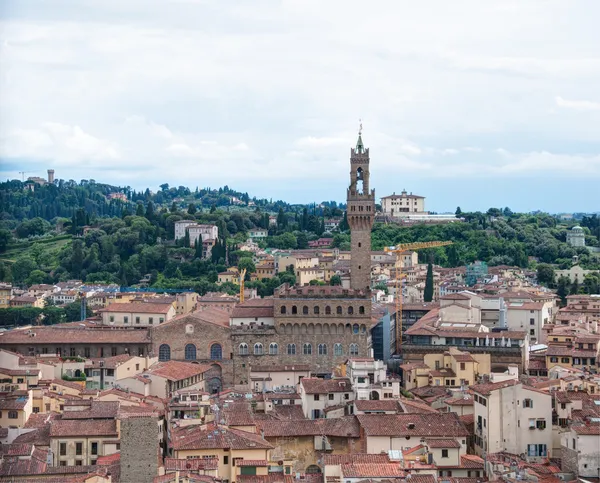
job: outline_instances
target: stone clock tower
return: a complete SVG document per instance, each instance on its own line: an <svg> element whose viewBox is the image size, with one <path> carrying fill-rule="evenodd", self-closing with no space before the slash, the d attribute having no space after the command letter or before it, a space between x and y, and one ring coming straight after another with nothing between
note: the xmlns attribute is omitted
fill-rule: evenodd
<svg viewBox="0 0 600 483"><path fill-rule="evenodd" d="M350 185L347 192L347 219L351 232L351 289L366 290L370 289L371 257L371 230L374 222L375 210L375 190L369 190L369 148L365 150L360 130L356 147L351 149L350 162L351 166L350 177Z"/></svg>

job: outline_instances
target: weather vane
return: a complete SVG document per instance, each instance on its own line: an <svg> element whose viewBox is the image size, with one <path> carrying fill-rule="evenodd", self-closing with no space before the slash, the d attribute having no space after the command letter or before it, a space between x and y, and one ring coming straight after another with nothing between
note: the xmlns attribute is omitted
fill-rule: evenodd
<svg viewBox="0 0 600 483"><path fill-rule="evenodd" d="M362 120L360 118L359 121L359 135L363 134L362 133L362 128L363 128L362 124Z"/></svg>

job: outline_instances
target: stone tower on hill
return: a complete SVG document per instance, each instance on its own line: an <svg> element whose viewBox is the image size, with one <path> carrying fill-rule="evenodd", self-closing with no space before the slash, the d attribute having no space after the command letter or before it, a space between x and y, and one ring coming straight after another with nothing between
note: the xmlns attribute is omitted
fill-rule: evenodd
<svg viewBox="0 0 600 483"><path fill-rule="evenodd" d="M360 130L356 148L351 148L350 162L351 166L350 177L350 185L347 192L347 218L351 233L351 288L357 290L368 290L370 286L371 256L371 230L374 222L375 210L375 190L369 191L369 149L364 148Z"/></svg>

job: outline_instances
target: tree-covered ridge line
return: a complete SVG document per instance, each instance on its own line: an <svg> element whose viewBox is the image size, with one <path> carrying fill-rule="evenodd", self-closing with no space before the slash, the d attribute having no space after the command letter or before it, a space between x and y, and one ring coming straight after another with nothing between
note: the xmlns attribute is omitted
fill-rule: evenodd
<svg viewBox="0 0 600 483"><path fill-rule="evenodd" d="M215 191L228 205L187 202L180 189L163 185L156 194L130 193L136 202L109 200L108 211L96 210L115 187L90 181L79 183L58 181L55 185L36 186L33 192L24 188L23 182L0 183L1 208L0 231L0 280L22 285L80 279L89 282L115 283L128 286L137 284L145 275L150 275L150 285L157 288L189 288L201 293L218 290L233 293L239 288L232 284L216 285L218 273L241 263L253 269L252 254L237 249L246 242L250 229L268 230L267 238L258 242L259 248L306 249L310 241L325 235L333 237L333 246L343 250L350 249L350 236L342 205L331 202L306 206L290 205L280 202L265 206L232 206L228 187ZM437 225L415 225L375 224L372 234L373 250L381 250L386 246L419 241L449 240L455 242L451 246L418 252L422 261L448 267L461 266L480 259L491 265L512 265L535 268L537 263L553 264L557 268L568 268L576 255L582 268L600 270L599 261L584 248L574 248L566 243L566 235L574 222L564 222L548 214L524 214L493 208L484 213L459 213L465 222ZM190 249L188 238L174 242L174 224L180 220L194 220L199 223L216 224L220 235L209 259L203 259L201 247ZM588 246L598 246L600 238L600 219L594 214L581 220ZM56 216L49 220L27 215L48 203L63 203L68 217ZM261 295L269 295L278 282L292 281L293 273L287 273L268 281L252 282ZM330 217L340 218L339 228L332 233L325 232L325 220ZM13 198L21 201L15 210L24 217L19 219L12 204Z"/></svg>

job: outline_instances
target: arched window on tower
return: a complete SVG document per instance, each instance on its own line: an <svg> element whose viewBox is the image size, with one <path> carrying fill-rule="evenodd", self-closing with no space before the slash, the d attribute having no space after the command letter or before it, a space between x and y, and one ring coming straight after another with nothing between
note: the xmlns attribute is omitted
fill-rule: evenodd
<svg viewBox="0 0 600 483"><path fill-rule="evenodd" d="M241 343L239 346L239 355L248 355L248 344L244 343Z"/></svg>
<svg viewBox="0 0 600 483"><path fill-rule="evenodd" d="M320 310L319 306L314 306L314 307L313 311L315 315L319 315L320 314Z"/></svg>
<svg viewBox="0 0 600 483"><path fill-rule="evenodd" d="M296 355L296 345L294 344L288 344L287 347L287 354L290 355Z"/></svg>
<svg viewBox="0 0 600 483"><path fill-rule="evenodd" d="M270 343L269 348L269 354L272 355L277 355L278 353L278 344L276 343Z"/></svg>
<svg viewBox="0 0 600 483"><path fill-rule="evenodd" d="M349 349L349 356L357 356L359 355L359 351L358 344L350 344Z"/></svg>
<svg viewBox="0 0 600 483"><path fill-rule="evenodd" d="M292 308L292 314L297 314L297 306L293 305Z"/></svg>
<svg viewBox="0 0 600 483"><path fill-rule="evenodd" d="M326 315L330 315L331 313L331 308L330 306L326 306L325 309L325 313Z"/></svg>
<svg viewBox="0 0 600 483"><path fill-rule="evenodd" d="M337 356L343 356L343 347L341 343L336 343L334 346L334 355Z"/></svg>
<svg viewBox="0 0 600 483"><path fill-rule="evenodd" d="M319 344L318 347L318 355L327 355L327 345L325 344Z"/></svg>
<svg viewBox="0 0 600 483"><path fill-rule="evenodd" d="M305 343L303 346L303 354L306 355L312 355L312 345L309 343Z"/></svg>
<svg viewBox="0 0 600 483"><path fill-rule="evenodd" d="M303 315L308 315L309 311L309 310L308 306L303 306Z"/></svg>
<svg viewBox="0 0 600 483"><path fill-rule="evenodd" d="M281 306L280 313L282 314L286 314L286 306Z"/></svg>

